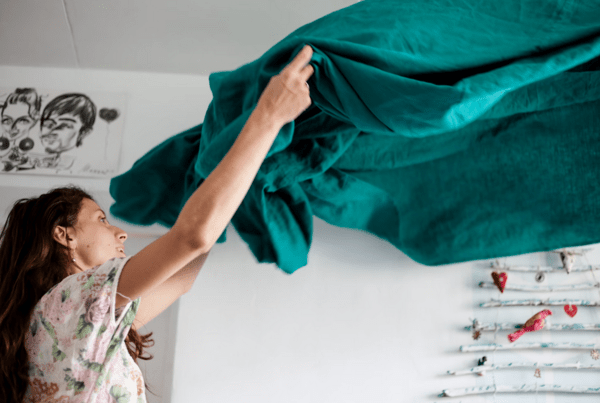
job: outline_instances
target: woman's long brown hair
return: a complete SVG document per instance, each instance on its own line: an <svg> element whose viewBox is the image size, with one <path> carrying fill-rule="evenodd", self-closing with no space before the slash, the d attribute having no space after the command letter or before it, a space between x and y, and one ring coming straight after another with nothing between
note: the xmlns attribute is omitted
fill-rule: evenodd
<svg viewBox="0 0 600 403"><path fill-rule="evenodd" d="M23 402L29 381L28 374L29 362L25 344L25 335L29 328L30 317L36 304L45 293L68 276L67 267L72 258L69 249L54 240L53 235L55 226L75 227L84 197L94 201L91 195L76 186L55 189L36 198L18 200L13 206L0 235L0 402ZM153 333L142 336L132 326L125 340L128 352L136 362L138 358L145 360L153 359L152 355L143 356L145 348L151 347L155 343L150 337ZM146 383L146 388L151 392Z"/></svg>

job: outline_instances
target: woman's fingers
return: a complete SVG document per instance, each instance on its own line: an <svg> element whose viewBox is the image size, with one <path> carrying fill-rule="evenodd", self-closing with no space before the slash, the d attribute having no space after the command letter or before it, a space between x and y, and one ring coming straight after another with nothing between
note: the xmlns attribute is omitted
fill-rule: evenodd
<svg viewBox="0 0 600 403"><path fill-rule="evenodd" d="M312 48L308 45L306 45L287 66L282 70L288 74L295 75L303 72L306 66L311 59L313 52Z"/></svg>
<svg viewBox="0 0 600 403"><path fill-rule="evenodd" d="M310 64L305 67L302 70L300 74L303 80L306 81L311 77L314 72L314 67Z"/></svg>
<svg viewBox="0 0 600 403"><path fill-rule="evenodd" d="M311 105L310 91L306 84L307 79L314 73L314 67L308 64L311 59L313 52L312 48L307 45L296 56L278 75L272 77L260 97L256 108L265 111L274 121L283 125L292 121Z"/></svg>

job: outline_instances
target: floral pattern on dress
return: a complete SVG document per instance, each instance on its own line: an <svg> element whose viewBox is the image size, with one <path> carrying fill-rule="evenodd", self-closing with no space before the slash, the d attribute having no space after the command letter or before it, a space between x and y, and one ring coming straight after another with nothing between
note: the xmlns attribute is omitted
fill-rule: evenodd
<svg viewBox="0 0 600 403"><path fill-rule="evenodd" d="M140 302L139 298L115 310L115 297L119 278L124 265L132 256L124 258L114 258L87 271L69 276L46 293L35 306L26 338L26 346L29 356L29 384L24 401L34 403L76 403L80 402L101 403L146 403L145 390L142 373L127 351L125 340L135 317Z"/></svg>

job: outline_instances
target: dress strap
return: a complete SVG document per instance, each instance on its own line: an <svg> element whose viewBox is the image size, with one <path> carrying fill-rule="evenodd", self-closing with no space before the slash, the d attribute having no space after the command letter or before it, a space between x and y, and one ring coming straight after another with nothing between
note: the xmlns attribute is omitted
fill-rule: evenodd
<svg viewBox="0 0 600 403"><path fill-rule="evenodd" d="M122 294L117 291L117 295L118 294L123 297L129 300L129 302L132 302L132 300L128 297Z"/></svg>

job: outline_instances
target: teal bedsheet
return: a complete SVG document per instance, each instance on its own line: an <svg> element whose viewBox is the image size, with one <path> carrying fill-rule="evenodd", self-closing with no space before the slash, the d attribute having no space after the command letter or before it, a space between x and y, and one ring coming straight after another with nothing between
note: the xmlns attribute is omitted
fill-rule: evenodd
<svg viewBox="0 0 600 403"><path fill-rule="evenodd" d="M209 80L213 98L202 123L167 139L140 158L128 172L111 179L110 192L116 202L110 207L111 214L132 224L173 226L186 201L223 158L239 134L271 76L279 73L307 43L315 50L310 64L316 69L309 81L313 104L300 117L282 128L232 222L259 262L275 263L288 274L306 265L312 239L313 215L335 226L360 229L387 241L421 264L436 265L506 256L600 242L600 1L548 0L479 1L366 0L332 13L297 29L254 61L233 71L211 73ZM225 231L217 242L227 240Z"/></svg>

